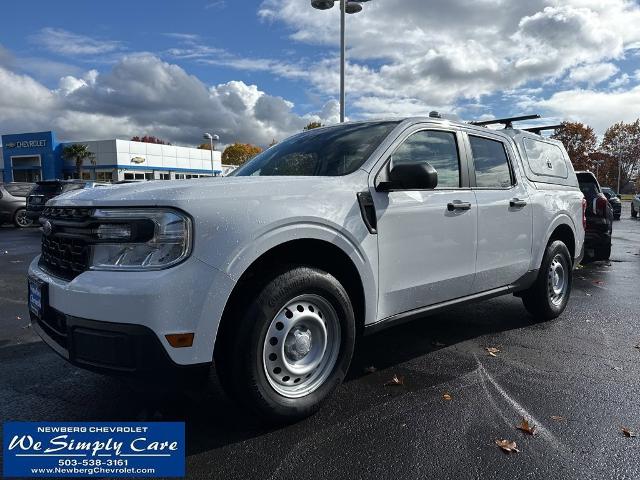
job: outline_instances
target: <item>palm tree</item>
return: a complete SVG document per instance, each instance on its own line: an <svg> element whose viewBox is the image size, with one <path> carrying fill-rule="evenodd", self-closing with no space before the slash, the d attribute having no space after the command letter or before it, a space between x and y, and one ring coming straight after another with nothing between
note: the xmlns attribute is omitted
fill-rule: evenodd
<svg viewBox="0 0 640 480"><path fill-rule="evenodd" d="M93 157L94 155L88 148L86 145L80 144L70 144L72 145L65 146L62 154L65 159L71 159L75 160L76 172L78 178L81 179L82 177L82 171L83 163L85 159Z"/></svg>

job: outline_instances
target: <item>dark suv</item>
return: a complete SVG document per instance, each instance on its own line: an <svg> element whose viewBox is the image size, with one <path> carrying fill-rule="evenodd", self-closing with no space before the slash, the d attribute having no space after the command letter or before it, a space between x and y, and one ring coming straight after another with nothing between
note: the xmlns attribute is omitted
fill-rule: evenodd
<svg viewBox="0 0 640 480"><path fill-rule="evenodd" d="M612 207L607 197L603 192L595 176L589 171L576 172L581 191L584 195L587 202L586 212L585 246L585 258L593 260L609 260L611 252L611 243L614 212Z"/></svg>
<svg viewBox="0 0 640 480"><path fill-rule="evenodd" d="M37 182L35 187L31 192L27 198L27 217L33 220L37 220L41 215L47 201L61 194L74 190L78 190L86 188L91 188L104 185L92 181L76 180L48 180Z"/></svg>
<svg viewBox="0 0 640 480"><path fill-rule="evenodd" d="M25 208L26 202L26 198L35 184L29 183L23 183L15 182L13 183L0 183L0 223L9 222L13 223L16 227L21 228L29 227L33 224L32 220L27 217Z"/></svg>
<svg viewBox="0 0 640 480"><path fill-rule="evenodd" d="M612 208L613 212L613 216L614 220L620 220L621 216L622 204L618 194L610 187L601 187L602 192L607 198Z"/></svg>

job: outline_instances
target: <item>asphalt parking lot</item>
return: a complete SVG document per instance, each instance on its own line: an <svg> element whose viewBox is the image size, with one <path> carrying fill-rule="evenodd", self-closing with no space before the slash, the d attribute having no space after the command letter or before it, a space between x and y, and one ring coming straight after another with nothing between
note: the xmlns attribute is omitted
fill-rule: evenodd
<svg viewBox="0 0 640 480"><path fill-rule="evenodd" d="M39 248L39 231L0 227L0 418L4 420L62 421L185 420L187 426L188 478L455 478L493 479L500 478L640 478L640 438L627 438L621 427L640 433L640 349L634 346L640 344L640 221L629 218L629 205L625 205L622 221L615 223L612 262L595 262L576 271L573 294L566 312L557 320L539 325L532 321L517 298L507 297L456 309L360 339L347 382L314 418L283 428L266 428L225 399L213 377L206 392L173 394L134 390L122 382L71 367L41 342L29 326L26 302L25 271ZM521 453L505 454L494 444L501 439L516 441ZM524 416L537 428L532 437L516 429ZM405 377L403 386L384 386L395 375ZM493 357L486 350L487 346L500 350Z"/></svg>

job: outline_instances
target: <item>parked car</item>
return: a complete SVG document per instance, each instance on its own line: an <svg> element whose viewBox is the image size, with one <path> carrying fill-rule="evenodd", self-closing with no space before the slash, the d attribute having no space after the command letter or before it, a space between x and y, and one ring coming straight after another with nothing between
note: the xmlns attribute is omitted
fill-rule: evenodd
<svg viewBox="0 0 640 480"><path fill-rule="evenodd" d="M638 212L640 212L640 194L634 196L631 203L631 215L634 219L638 217Z"/></svg>
<svg viewBox="0 0 640 480"><path fill-rule="evenodd" d="M563 312L571 292L573 267L581 259L584 236L584 199L570 161L560 142L511 128L500 131L432 118L348 123L302 132L271 147L225 178L140 183L77 192L50 200L42 215L43 229L42 254L29 265L30 306L34 328L55 351L77 366L111 374L159 378L167 384L176 372L181 379L190 371L206 371L213 362L222 384L230 395L271 421L291 421L312 414L342 381L349 367L357 335L369 333L459 304L509 294L520 296L526 309L539 320L551 320Z"/></svg>
<svg viewBox="0 0 640 480"><path fill-rule="evenodd" d="M32 220L37 220L43 212L46 202L51 199L63 193L70 191L109 185L92 181L78 180L48 180L37 182L35 187L28 196L27 201L27 217Z"/></svg>
<svg viewBox="0 0 640 480"><path fill-rule="evenodd" d="M579 182L580 188L584 195L587 202L586 217L585 250L586 257L592 260L606 260L610 259L613 222L614 214L611 205L602 190L594 174L588 171L580 171L576 173Z"/></svg>
<svg viewBox="0 0 640 480"><path fill-rule="evenodd" d="M620 197L614 190L608 187L601 187L602 192L608 200L612 208L613 212L613 216L614 220L620 220L621 216L622 204Z"/></svg>
<svg viewBox="0 0 640 480"><path fill-rule="evenodd" d="M35 184L29 183L12 182L14 183L0 183L0 224L5 223L12 223L19 228L25 228L33 225L33 221L26 216L26 198Z"/></svg>

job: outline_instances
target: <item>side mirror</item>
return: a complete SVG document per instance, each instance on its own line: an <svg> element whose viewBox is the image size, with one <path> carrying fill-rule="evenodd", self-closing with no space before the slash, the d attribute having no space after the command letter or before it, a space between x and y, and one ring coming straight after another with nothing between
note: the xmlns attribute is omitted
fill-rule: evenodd
<svg viewBox="0 0 640 480"><path fill-rule="evenodd" d="M437 170L426 161L420 162L394 164L393 159L390 163L388 176L389 180L389 188L403 190L418 189L422 190L433 189L438 185L438 177Z"/></svg>

